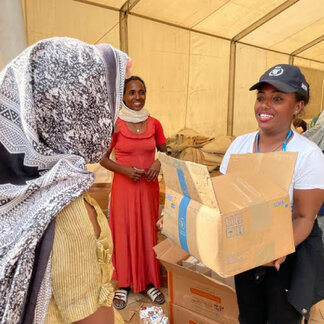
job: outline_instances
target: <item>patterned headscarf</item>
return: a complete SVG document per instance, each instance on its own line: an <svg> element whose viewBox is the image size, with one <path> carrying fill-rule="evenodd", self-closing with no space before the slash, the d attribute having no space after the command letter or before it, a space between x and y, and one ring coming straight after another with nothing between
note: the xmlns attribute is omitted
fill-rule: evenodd
<svg viewBox="0 0 324 324"><path fill-rule="evenodd" d="M105 43L98 46L87 44L75 39L58 37L40 41L25 50L1 71L0 76L0 315L1 323L17 323L23 308L33 267L35 249L48 225L63 208L89 188L94 180L94 175L86 170L85 164L100 161L109 146L114 123L118 115L122 99L125 73L128 56Z"/></svg>

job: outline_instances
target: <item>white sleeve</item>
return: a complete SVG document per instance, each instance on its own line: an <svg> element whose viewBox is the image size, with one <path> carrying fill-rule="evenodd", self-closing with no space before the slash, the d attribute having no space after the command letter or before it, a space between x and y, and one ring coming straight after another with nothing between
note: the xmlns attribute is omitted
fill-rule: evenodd
<svg viewBox="0 0 324 324"><path fill-rule="evenodd" d="M219 169L222 174L226 174L227 168L229 163L230 155L233 153L237 153L237 144L239 140L238 139L239 137L233 141L227 150L223 158Z"/></svg>
<svg viewBox="0 0 324 324"><path fill-rule="evenodd" d="M296 171L294 182L294 189L324 189L324 154L319 150L312 150L308 152L299 152L300 161L297 162L298 164Z"/></svg>
<svg viewBox="0 0 324 324"><path fill-rule="evenodd" d="M223 174L226 174L227 169L229 161L230 156L231 152L230 154L231 145L227 150L222 160L219 171Z"/></svg>

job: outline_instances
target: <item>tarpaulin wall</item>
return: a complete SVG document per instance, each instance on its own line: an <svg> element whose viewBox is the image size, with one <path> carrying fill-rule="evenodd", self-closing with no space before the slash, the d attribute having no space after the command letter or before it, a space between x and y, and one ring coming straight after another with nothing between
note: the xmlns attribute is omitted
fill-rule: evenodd
<svg viewBox="0 0 324 324"><path fill-rule="evenodd" d="M322 33L324 10L319 1L308 0L294 1L295 5L289 7L290 13L282 13L263 25L252 31L242 38L243 42L236 42L233 47L232 36L239 32L249 22L264 16L263 10L271 10L290 1L219 1L188 1L155 1L151 0L131 1L124 8L128 14L123 14L118 9L122 8L125 1L114 0L88 1L58 0L24 0L24 7L28 45L40 39L55 36L66 36L75 37L89 43L108 42L117 47L127 51L133 60L133 73L143 77L147 86L147 109L162 122L167 137L185 127L192 128L198 132L210 136L221 134L238 135L256 129L253 113L255 93L248 91L249 86L254 83L265 69L275 64L291 62L291 57L284 53L284 43L291 53L302 37L308 41L315 38ZM311 102L305 111L304 118L311 118L323 108L323 83L324 69L322 47L320 44L312 59L294 57L293 63L301 67L311 85ZM292 40L273 41L281 35L277 24L281 24L283 33L292 28L292 19L296 21L293 26L296 30L288 35ZM300 13L301 5L307 5L303 15L315 15L301 19ZM191 25L198 26L201 32L190 30ZM233 13L233 17L228 17L229 12ZM312 27L303 28L308 23ZM188 10L193 14L185 15ZM299 17L291 15L299 13ZM310 30L314 35L309 36Z"/></svg>

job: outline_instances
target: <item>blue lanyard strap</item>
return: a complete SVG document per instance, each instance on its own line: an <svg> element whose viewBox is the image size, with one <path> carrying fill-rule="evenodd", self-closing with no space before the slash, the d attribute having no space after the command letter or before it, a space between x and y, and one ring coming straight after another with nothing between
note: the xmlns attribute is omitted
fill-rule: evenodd
<svg viewBox="0 0 324 324"><path fill-rule="evenodd" d="M291 129L290 129L282 146L281 151L285 152L286 150L287 145L288 141L292 135L293 133ZM256 153L259 153L259 131L256 136Z"/></svg>

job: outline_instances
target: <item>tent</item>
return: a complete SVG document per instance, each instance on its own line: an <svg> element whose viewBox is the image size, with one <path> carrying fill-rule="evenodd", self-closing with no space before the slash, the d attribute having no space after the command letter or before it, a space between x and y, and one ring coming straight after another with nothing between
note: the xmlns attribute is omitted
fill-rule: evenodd
<svg viewBox="0 0 324 324"><path fill-rule="evenodd" d="M162 123L168 137L184 127L191 128L200 133L208 136L225 135L239 135L257 128L253 113L255 94L247 90L266 69L278 63L290 63L300 66L309 81L311 89L311 101L305 111L304 118L311 118L322 110L324 99L324 6L323 0L172 0L32 0L22 0L25 20L27 43L29 45L41 39L54 36L68 36L78 38L89 43L98 43L107 42L127 52L133 58L133 72L145 80L148 90L146 106L152 115L158 118Z"/></svg>

